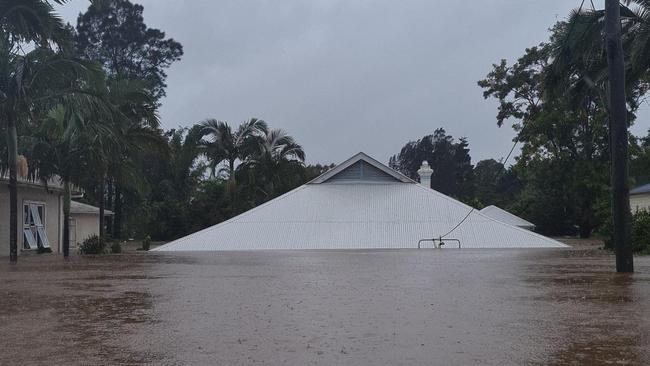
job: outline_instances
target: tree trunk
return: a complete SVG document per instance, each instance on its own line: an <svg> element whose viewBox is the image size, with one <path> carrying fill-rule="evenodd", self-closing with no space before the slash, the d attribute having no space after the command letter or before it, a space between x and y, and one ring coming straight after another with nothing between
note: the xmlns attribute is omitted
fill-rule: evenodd
<svg viewBox="0 0 650 366"><path fill-rule="evenodd" d="M627 112L625 92L625 73L624 58L621 37L620 10L619 0L605 0L605 22L606 46L609 81L609 122L611 161L611 189L613 228L612 240L615 248L616 256L616 272L633 272L633 255L631 239L631 215L629 201L628 170L628 145Z"/></svg>
<svg viewBox="0 0 650 366"><path fill-rule="evenodd" d="M108 179L106 193L106 207L108 207L114 210L113 199L113 184L111 179ZM112 237L114 237L114 233L113 228L114 228L113 221L113 216L111 216L107 222L107 227L106 231L110 233Z"/></svg>
<svg viewBox="0 0 650 366"><path fill-rule="evenodd" d="M229 160L229 172L228 189L230 197L231 202L231 206L233 205L236 198L235 189L236 185L235 170L235 160L233 159L234 160Z"/></svg>
<svg viewBox="0 0 650 366"><path fill-rule="evenodd" d="M17 160L17 134L15 120L9 116L8 122L7 137L9 176L10 213L9 232L10 263L17 263L17 244L18 222L18 211L17 188L17 168L16 164Z"/></svg>
<svg viewBox="0 0 650 366"><path fill-rule="evenodd" d="M69 255L70 241L69 218L70 220L71 191L70 184L66 179L63 184L64 186L63 216L63 254L66 259Z"/></svg>
<svg viewBox="0 0 650 366"><path fill-rule="evenodd" d="M122 211L122 203L121 186L119 182L115 182L114 206L115 206L114 210L113 233L113 239L121 239Z"/></svg>
<svg viewBox="0 0 650 366"><path fill-rule="evenodd" d="M100 179L99 194L100 192L99 199L99 236L102 241L105 240L105 177L103 173Z"/></svg>

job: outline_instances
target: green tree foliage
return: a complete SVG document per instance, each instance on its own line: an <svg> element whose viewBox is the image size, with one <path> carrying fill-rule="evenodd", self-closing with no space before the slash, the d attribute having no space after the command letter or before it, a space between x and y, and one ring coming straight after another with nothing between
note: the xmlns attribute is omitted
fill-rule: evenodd
<svg viewBox="0 0 650 366"><path fill-rule="evenodd" d="M272 129L264 133L264 135L257 139L257 144L253 148L251 154L247 160L246 159L240 168L256 183L257 187L256 191L261 194L262 199L266 200L287 191L295 186L294 181L302 181L301 176L305 154L302 147L294 139L294 138L281 129Z"/></svg>
<svg viewBox="0 0 650 366"><path fill-rule="evenodd" d="M640 185L650 183L650 131L648 131L648 135L638 139L634 139L630 145L631 164L630 165L630 176L633 185Z"/></svg>
<svg viewBox="0 0 650 366"><path fill-rule="evenodd" d="M515 168L524 186L519 209L535 222L540 231L549 234L563 234L572 232L574 226L578 226L581 236L589 236L594 228L601 224L597 213L600 203L607 195L608 178L607 167L609 157L606 113L599 92L595 90L584 90L570 98L555 98L549 89L548 74L551 70L557 44L566 28L560 24L554 28L550 41L526 50L524 55L509 67L503 59L479 84L484 90L484 98L496 98L499 102L497 122L500 127L507 120L517 132L522 151ZM539 201L552 208L536 207ZM551 213L545 211L560 211Z"/></svg>
<svg viewBox="0 0 650 366"><path fill-rule="evenodd" d="M137 215L139 223L130 227L129 233L139 238L149 233L154 240L171 240L223 221L297 187L325 171L329 167L303 165L304 153L292 137L279 130L270 130L263 134L255 133L255 137L248 142L249 153L236 155L242 161L233 168L237 184L233 188L230 175L213 175L208 173L221 167L229 169L230 162L227 158L216 164L208 158L213 155L206 154L206 146L219 140L205 140L205 122L192 127L169 131L166 135L168 147L168 154L145 152L142 172L148 187L144 201L138 206L144 209ZM231 131L230 127L224 124L223 131Z"/></svg>
<svg viewBox="0 0 650 366"><path fill-rule="evenodd" d="M17 247L17 178L16 165L19 148L19 129L25 129L26 124L33 124L35 119L45 114L52 105L68 95L76 94L75 100L82 100L85 86L94 80L86 77L95 74L89 64L73 59L69 53L71 36L61 19L54 13L51 2L40 0L8 0L0 3L0 121L7 142L4 148L7 158L0 161L0 170L9 170L10 219L9 230L10 261L16 261ZM54 1L61 4L63 0Z"/></svg>
<svg viewBox="0 0 650 366"><path fill-rule="evenodd" d="M650 252L650 212L646 211L638 211L633 214L632 219L632 240L633 250L636 252L648 255Z"/></svg>
<svg viewBox="0 0 650 366"><path fill-rule="evenodd" d="M159 99L165 95L166 79L166 69L174 62L179 61L183 53L182 45L170 38L165 38L165 33L157 29L147 27L143 18L143 7L126 0L108 0L92 4L85 13L79 15L76 28L75 45L77 52L81 57L99 62L107 73L111 92L110 96L120 109L125 117L123 126L120 130L127 144L119 146L119 151L112 152L106 173L107 187L98 202L104 202L103 195L114 211L112 235L117 238L122 238L122 230L127 220L124 215L136 215L142 199L141 190L144 186L135 171L136 167L133 160L143 139L159 144L161 139L161 133L154 131L157 127L157 121L151 117L155 112ZM129 110L136 105L142 108ZM153 102L149 100L149 96L153 96ZM135 83L140 90L133 88ZM141 87L146 88L146 92Z"/></svg>
<svg viewBox="0 0 650 366"><path fill-rule="evenodd" d="M634 252L646 255L650 255L650 212L643 210L632 212L631 239ZM612 228L611 222L607 222L600 230L600 234L605 238L605 248L613 249L612 241L610 240Z"/></svg>
<svg viewBox="0 0 650 366"><path fill-rule="evenodd" d="M235 168L238 162L245 161L254 153L259 143L259 139L268 131L268 126L264 120L253 118L243 123L234 132L229 123L212 119L207 120L201 123L203 127L203 132L206 137L201 144L204 150L204 154L208 160L213 177L224 173L234 184L235 176Z"/></svg>
<svg viewBox="0 0 650 366"><path fill-rule="evenodd" d="M443 193L469 202L473 196L473 170L467 139L461 138L456 142L452 136L446 134L445 129L439 128L431 135L426 136L419 140L409 142L401 149L400 153L391 157L389 163L390 167L399 171L412 179L418 180L417 171L425 159L434 170L431 180L431 188Z"/></svg>
<svg viewBox="0 0 650 366"><path fill-rule="evenodd" d="M193 219L190 215L190 211L193 195L196 191L205 172L205 165L197 162L200 152L200 142L203 134L202 127L197 125L191 128L186 128L168 131L165 135L168 147L168 153L162 154L155 151L148 151L143 155L141 168L148 187L147 195L143 199L145 205L137 205L146 208L138 214L140 224L132 227L129 233L139 237L149 234L153 240L170 240L191 232Z"/></svg>
<svg viewBox="0 0 650 366"><path fill-rule="evenodd" d="M505 168L503 164L493 159L486 159L476 163L473 174L474 186L474 203L480 208L491 205L494 205L504 209L511 209L522 188L521 182L513 168Z"/></svg>
<svg viewBox="0 0 650 366"><path fill-rule="evenodd" d="M143 7L126 0L110 0L100 2L89 7L87 11L78 17L75 40L78 53L87 59L96 61L102 64L110 77L120 76L130 79L139 79L147 82L153 95L158 99L165 95L166 79L166 69L174 62L179 60L183 54L182 45L170 38L165 38L165 33L157 29L147 27L143 18Z"/></svg>
<svg viewBox="0 0 650 366"><path fill-rule="evenodd" d="M53 12L48 1L1 2L0 12L3 16L0 38L0 100L1 132L9 137L0 139L0 171L10 170L15 189L16 156L20 152L28 157L32 179L60 178L65 186L64 213L64 249L69 239L68 217L72 191L79 187L85 191L84 199L89 203L112 209L116 213L111 232L119 238L123 231L130 237L170 240L220 222L296 187L327 170L329 166L304 166L305 153L299 144L283 130L269 130L264 120L252 119L233 130L227 123L209 121L190 127L164 132L160 130L157 112L160 97L164 94L165 69L182 55L182 46L157 30L147 28L143 23L141 6L122 0L97 3L80 16L75 38ZM22 54L20 43L32 43L31 51ZM95 240L104 243L103 224L100 220L100 236ZM207 175L209 171L216 173L224 169L228 173ZM14 208L12 215L15 228L17 215ZM74 48L83 58L74 58Z"/></svg>

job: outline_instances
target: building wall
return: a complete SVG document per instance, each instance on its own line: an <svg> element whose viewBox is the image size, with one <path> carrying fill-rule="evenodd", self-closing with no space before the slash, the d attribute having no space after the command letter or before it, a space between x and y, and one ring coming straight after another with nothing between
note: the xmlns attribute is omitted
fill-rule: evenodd
<svg viewBox="0 0 650 366"><path fill-rule="evenodd" d="M99 235L99 214L71 214L70 217L71 219L75 220L76 228L75 233L76 243L70 242L71 248L76 248L77 244L81 243L87 238L92 235Z"/></svg>
<svg viewBox="0 0 650 366"><path fill-rule="evenodd" d="M23 203L27 201L41 202L45 204L45 227L49 242L53 252L60 252L60 247L62 228L62 216L61 193L57 191L53 192L48 192L43 188L18 186L18 246L19 256L23 247L23 236L22 232L23 224ZM0 256L9 256L9 219L10 215L9 192L6 182L0 182Z"/></svg>
<svg viewBox="0 0 650 366"><path fill-rule="evenodd" d="M642 194L632 195L630 197L630 205L632 212L634 212L638 210L646 210L650 211L650 193L644 193L646 194Z"/></svg>

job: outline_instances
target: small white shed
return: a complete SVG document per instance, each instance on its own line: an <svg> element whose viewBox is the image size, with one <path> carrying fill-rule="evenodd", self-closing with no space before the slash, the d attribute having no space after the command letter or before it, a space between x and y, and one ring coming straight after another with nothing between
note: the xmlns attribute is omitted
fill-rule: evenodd
<svg viewBox="0 0 650 366"><path fill-rule="evenodd" d="M76 246L90 236L99 234L99 208L91 205L75 201L71 201L69 222L70 232L70 240L71 246ZM105 209L104 214L106 216L112 216L113 212Z"/></svg>
<svg viewBox="0 0 650 366"><path fill-rule="evenodd" d="M636 187L630 190L630 207L633 212L644 210L646 211L650 211L650 184L646 184L641 186Z"/></svg>

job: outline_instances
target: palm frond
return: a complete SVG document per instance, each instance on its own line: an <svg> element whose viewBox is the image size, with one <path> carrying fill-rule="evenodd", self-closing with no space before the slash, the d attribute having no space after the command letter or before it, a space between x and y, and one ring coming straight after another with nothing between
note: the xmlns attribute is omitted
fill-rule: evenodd
<svg viewBox="0 0 650 366"><path fill-rule="evenodd" d="M48 1L38 0L3 0L0 4L0 27L4 33L10 36L15 43L28 43L33 42L40 45L46 45L49 41L53 42L62 49L69 50L72 44L72 36L61 17L56 14L52 6ZM66 0L55 0L56 3L62 4Z"/></svg>

